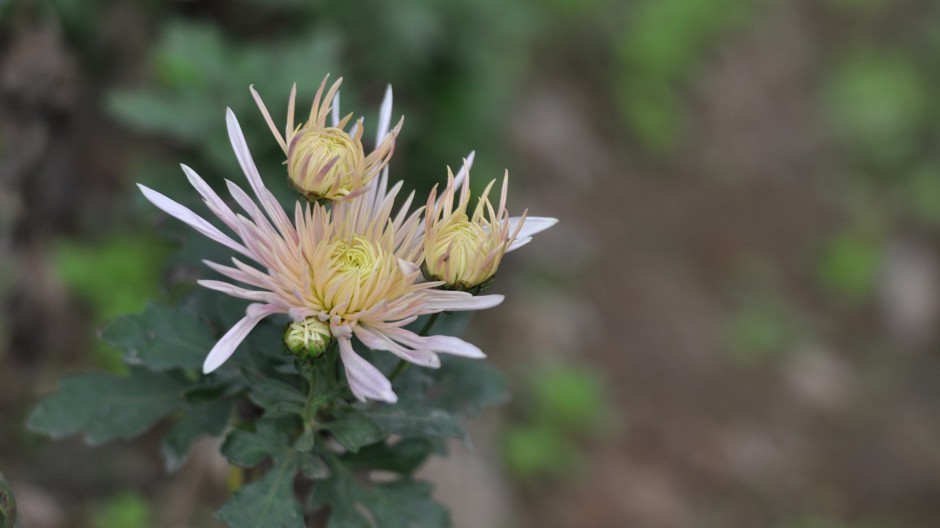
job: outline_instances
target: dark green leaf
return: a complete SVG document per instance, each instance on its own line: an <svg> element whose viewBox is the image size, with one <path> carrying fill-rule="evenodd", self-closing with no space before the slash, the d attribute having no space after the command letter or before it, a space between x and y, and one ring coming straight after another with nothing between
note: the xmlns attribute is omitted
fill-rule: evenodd
<svg viewBox="0 0 940 528"><path fill-rule="evenodd" d="M497 369L485 361L455 357L445 357L441 368L434 375L436 382L431 391L431 398L434 405L449 411L473 416L484 407L506 403L510 398L510 394L505 376Z"/></svg>
<svg viewBox="0 0 940 528"><path fill-rule="evenodd" d="M451 414L443 410L425 407L415 402L400 402L393 405L383 405L362 413L387 433L400 435L405 438L414 437L453 437L466 439L466 434L457 419Z"/></svg>
<svg viewBox="0 0 940 528"><path fill-rule="evenodd" d="M355 506L363 500L363 491L339 461L331 464L332 473L328 480L316 482L309 499L309 505L314 510L319 510L327 505L331 506L329 521L326 528L372 528L372 525Z"/></svg>
<svg viewBox="0 0 940 528"><path fill-rule="evenodd" d="M352 453L358 451L361 447L378 442L384 439L386 435L381 428L360 413L353 413L341 417L335 421L324 425L341 445Z"/></svg>
<svg viewBox="0 0 940 528"><path fill-rule="evenodd" d="M174 471L182 466L188 455L191 446L198 437L204 434L214 436L220 435L228 423L231 414L232 404L230 400L221 399L215 401L197 404L189 407L181 420L164 437L161 449L165 460L167 471Z"/></svg>
<svg viewBox="0 0 940 528"><path fill-rule="evenodd" d="M320 457L309 453L301 454L300 463L300 469L304 476L312 480L321 480L329 477L330 473L329 467L327 465Z"/></svg>
<svg viewBox="0 0 940 528"><path fill-rule="evenodd" d="M143 365L154 370L167 370L175 368L197 369L201 367L206 355L215 342L208 329L195 318L165 305L149 303L143 314L126 316L117 319L109 324L102 332L102 338L111 345L125 353L125 361L132 365Z"/></svg>
<svg viewBox="0 0 940 528"><path fill-rule="evenodd" d="M352 469L369 469L390 471L406 475L410 474L423 464L428 457L435 451L435 447L431 441L425 438L403 439L395 444L379 443L364 447L354 454L349 454L343 457L343 461Z"/></svg>
<svg viewBox="0 0 940 528"><path fill-rule="evenodd" d="M222 454L232 463L245 467L251 467L258 464L269 456L276 456L288 449L289 443L287 435L279 431L275 424L262 420L257 423L256 431L252 432L236 429L228 434L221 448Z"/></svg>
<svg viewBox="0 0 940 528"><path fill-rule="evenodd" d="M67 379L61 383L58 391L41 400L31 413L28 424L31 429L56 438L84 431L89 444L99 444L118 438L131 438L144 432L160 419L175 410L182 402L181 396L186 384L176 377L136 368L132 368L128 376L122 377L99 373L84 374Z"/></svg>
<svg viewBox="0 0 940 528"><path fill-rule="evenodd" d="M243 370L243 374L250 387L249 397L253 402L262 407L267 411L278 411L284 409L294 409L298 407L302 410L306 403L307 396L294 386L269 376L264 376L248 370Z"/></svg>
<svg viewBox="0 0 940 528"><path fill-rule="evenodd" d="M293 448L300 452L308 452L316 445L316 430L308 428L304 430L300 437L294 442Z"/></svg>
<svg viewBox="0 0 940 528"><path fill-rule="evenodd" d="M294 455L290 454L277 461L271 469L260 479L241 487L217 513L218 518L228 523L231 528L303 528L304 524L301 506L294 493L293 482L298 470L298 461Z"/></svg>
<svg viewBox="0 0 940 528"><path fill-rule="evenodd" d="M338 460L333 463L333 472L329 479L317 483L312 493L310 503L315 510L328 504L332 507L328 528L357 528L374 526L359 509L363 507L368 509L378 528L445 528L451 525L448 511L431 499L431 486L426 483L405 479L381 484L373 483L363 486L352 475Z"/></svg>
<svg viewBox="0 0 940 528"><path fill-rule="evenodd" d="M368 492L365 504L374 516L379 528L444 528L450 526L450 516L448 511L432 499L431 494L432 488L428 483L403 479L398 481L380 484L375 486Z"/></svg>

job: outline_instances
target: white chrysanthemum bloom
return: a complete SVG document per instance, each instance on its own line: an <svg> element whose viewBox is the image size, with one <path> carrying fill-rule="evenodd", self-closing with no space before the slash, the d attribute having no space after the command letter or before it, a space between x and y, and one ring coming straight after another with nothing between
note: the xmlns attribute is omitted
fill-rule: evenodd
<svg viewBox="0 0 940 528"><path fill-rule="evenodd" d="M386 166L393 153L396 138L402 124L402 120L377 143L375 150L366 157L361 139L363 131L362 119L357 120L349 131L345 130L353 114L338 119L338 91L343 78L338 79L324 96L323 92L327 82L328 75L322 82L315 96L307 122L294 129L294 113L296 94L296 84L291 89L284 137L280 133L258 93L251 87L251 92L268 125L285 154L289 178L293 186L310 200L342 200L352 198L365 191L366 187ZM326 126L327 116L333 114L332 126Z"/></svg>
<svg viewBox="0 0 940 528"><path fill-rule="evenodd" d="M336 339L350 388L357 399L397 401L389 380L375 367L354 352L351 339L354 335L369 348L388 351L409 362L433 368L439 366L438 352L484 358L478 347L452 336L420 336L403 328L420 316L439 312L485 309L501 303L502 295L472 296L468 293L433 289L440 283L421 281L418 265L422 249L419 212L407 213L412 197L407 198L399 213L392 217L393 202L402 184L396 185L374 206L369 196L334 204L332 211L317 203L297 204L291 220L260 178L234 114L229 110L226 117L232 146L258 203L232 182L227 182L229 192L245 213L237 215L195 172L183 165L184 171L211 211L236 235L231 237L185 207L159 193L141 185L143 193L154 205L259 265L260 269L233 258L234 267L206 262L209 267L241 285L212 280L198 281L202 286L252 301L244 317L216 343L206 358L202 371L210 373L225 362L258 322L271 314L286 313L296 322L312 316L329 325L331 336Z"/></svg>
<svg viewBox="0 0 940 528"><path fill-rule="evenodd" d="M506 205L508 190L508 172L504 175L499 204L495 209L489 198L489 194L496 181L491 181L484 190L472 213L468 211L470 199L469 170L472 159L472 153L457 178L448 168L448 182L440 197L437 196L437 188L433 189L427 203L425 214L424 239L425 258L423 271L429 280L445 282L445 288L478 293L492 281L505 253L522 246L536 233L554 225L558 221L553 218L538 217L527 219L525 212L521 217L510 218ZM457 197L458 186L461 192Z"/></svg>

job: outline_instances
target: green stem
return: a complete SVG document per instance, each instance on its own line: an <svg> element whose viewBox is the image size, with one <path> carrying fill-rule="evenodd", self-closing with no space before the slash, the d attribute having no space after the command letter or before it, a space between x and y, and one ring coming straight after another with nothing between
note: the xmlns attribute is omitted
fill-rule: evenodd
<svg viewBox="0 0 940 528"><path fill-rule="evenodd" d="M441 312L438 312L431 315L426 323L419 333L419 336L426 336L436 322L438 318L441 314Z"/></svg>
<svg viewBox="0 0 940 528"><path fill-rule="evenodd" d="M400 359L398 363L390 375L389 380L393 382L407 369L410 364L409 362ZM418 336L426 336L430 331L436 322L441 313L440 311L431 315L423 327L419 332Z"/></svg>
<svg viewBox="0 0 940 528"><path fill-rule="evenodd" d="M309 385L309 393L305 408L305 428L309 428L313 422L319 405L315 404L318 386L318 377L315 370L306 377Z"/></svg>

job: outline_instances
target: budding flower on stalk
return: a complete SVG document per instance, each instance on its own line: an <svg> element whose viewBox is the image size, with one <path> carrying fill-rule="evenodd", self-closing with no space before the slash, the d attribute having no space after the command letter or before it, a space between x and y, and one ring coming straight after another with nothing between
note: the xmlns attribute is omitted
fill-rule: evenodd
<svg viewBox="0 0 940 528"><path fill-rule="evenodd" d="M345 200L365 192L369 183L377 176L388 163L394 150L394 144L402 122L387 133L372 153L366 156L362 145L363 121L360 117L347 132L346 127L352 118L352 114L339 119L338 102L338 92L342 79L338 79L323 96L328 76L322 82L315 96L307 122L294 128L294 113L296 94L296 84L292 87L288 107L285 135L281 136L259 95L252 86L251 92L273 134L287 157L286 162L290 183L310 201L328 200L333 201ZM332 114L331 127L326 125L327 116Z"/></svg>
<svg viewBox="0 0 940 528"><path fill-rule="evenodd" d="M329 325L314 317L308 317L303 320L289 324L286 329L283 337L285 346L289 352L300 357L316 358L327 350L333 341Z"/></svg>
<svg viewBox="0 0 940 528"><path fill-rule="evenodd" d="M511 222L505 206L508 188L508 171L504 177L499 205L495 210L489 199L489 194L496 181L491 181L482 194L472 214L468 214L470 195L468 175L457 182L452 172L448 168L448 183L438 199L436 188L432 190L426 209L424 239L425 259L423 269L426 278L431 281L444 281L444 288L478 293L492 282L502 258L521 230L525 222L525 214L516 222ZM457 185L461 187L460 196L456 196Z"/></svg>

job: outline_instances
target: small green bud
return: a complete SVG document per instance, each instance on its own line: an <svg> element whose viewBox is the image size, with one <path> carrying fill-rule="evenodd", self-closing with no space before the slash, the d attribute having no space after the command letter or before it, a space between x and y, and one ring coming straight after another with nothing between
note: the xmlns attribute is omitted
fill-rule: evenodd
<svg viewBox="0 0 940 528"><path fill-rule="evenodd" d="M314 317L308 317L302 321L291 323L285 330L283 339L286 349L292 354L302 357L314 358L319 356L327 350L333 339L328 325Z"/></svg>

